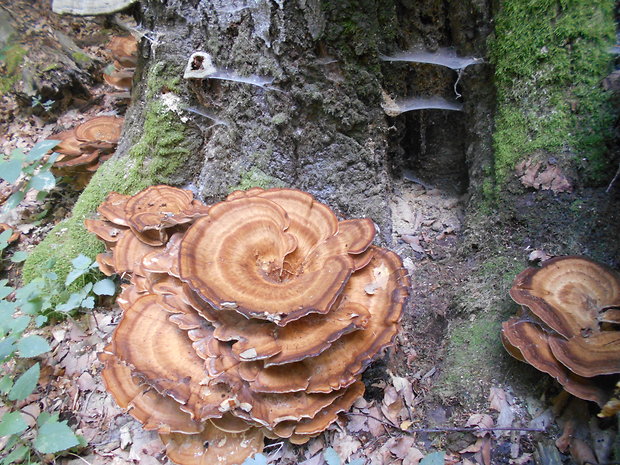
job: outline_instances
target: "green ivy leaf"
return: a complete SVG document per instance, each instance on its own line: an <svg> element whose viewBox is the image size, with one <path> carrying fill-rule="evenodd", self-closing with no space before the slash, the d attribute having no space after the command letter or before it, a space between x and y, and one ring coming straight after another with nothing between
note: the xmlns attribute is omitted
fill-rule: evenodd
<svg viewBox="0 0 620 465"><path fill-rule="evenodd" d="M20 446L14 450L4 458L1 465L8 465L13 463L17 463L27 455L30 449L26 446ZM34 465L31 461L29 465Z"/></svg>
<svg viewBox="0 0 620 465"><path fill-rule="evenodd" d="M59 140L43 140L43 141L36 143L25 158L27 162L32 162L40 159L44 155L52 149L62 141Z"/></svg>
<svg viewBox="0 0 620 465"><path fill-rule="evenodd" d="M88 269L88 268L92 262L92 260L88 257L82 254L81 254L74 258L71 263L75 269L85 270Z"/></svg>
<svg viewBox="0 0 620 465"><path fill-rule="evenodd" d="M24 251L16 251L11 258L11 262L16 263L20 263L26 260L28 253Z"/></svg>
<svg viewBox="0 0 620 465"><path fill-rule="evenodd" d="M15 345L16 336L11 335L1 340L0 341L0 362L4 361L14 353L16 349Z"/></svg>
<svg viewBox="0 0 620 465"><path fill-rule="evenodd" d="M11 210L18 206L20 202L24 199L25 195L25 193L21 191L16 191L18 192L13 193L7 201L5 201L4 206L5 211Z"/></svg>
<svg viewBox="0 0 620 465"><path fill-rule="evenodd" d="M0 421L0 437L4 436L8 436L13 434L17 434L27 429L28 427L23 418L21 412L6 412L2 417Z"/></svg>
<svg viewBox="0 0 620 465"><path fill-rule="evenodd" d="M56 453L73 447L79 444L79 440L72 430L67 426L66 421L61 422L51 419L39 427L37 438L34 441L34 446L40 453Z"/></svg>
<svg viewBox="0 0 620 465"><path fill-rule="evenodd" d="M12 377L9 375L4 375L0 380L0 393L5 394L9 392L13 385Z"/></svg>
<svg viewBox="0 0 620 465"><path fill-rule="evenodd" d="M29 316L23 315L16 318L9 322L9 329L15 333L21 333L27 328L30 323L31 319Z"/></svg>
<svg viewBox="0 0 620 465"><path fill-rule="evenodd" d="M97 295L104 295L111 296L115 294L116 290L116 285L112 279L106 278L95 283L93 288L93 292Z"/></svg>
<svg viewBox="0 0 620 465"><path fill-rule="evenodd" d="M48 191L55 187L56 183L56 179L52 173L48 171L43 171L33 176L30 180L28 184L30 188L40 191Z"/></svg>
<svg viewBox="0 0 620 465"><path fill-rule="evenodd" d="M442 452L435 452L427 455L420 461L419 465L444 465L445 452L441 451Z"/></svg>
<svg viewBox="0 0 620 465"><path fill-rule="evenodd" d="M51 350L51 348L48 343L43 337L36 335L31 335L20 339L17 343L17 348L19 352L19 356L23 358L30 358L35 357L43 353L47 352Z"/></svg>
<svg viewBox="0 0 620 465"><path fill-rule="evenodd" d="M243 465L267 465L267 460L266 456L260 453L258 453L251 457L247 458L242 464Z"/></svg>
<svg viewBox="0 0 620 465"><path fill-rule="evenodd" d="M323 457L327 465L341 465L341 460L339 456L335 450L331 447L329 447L323 451Z"/></svg>
<svg viewBox="0 0 620 465"><path fill-rule="evenodd" d="M13 184L20 177L21 173L22 163L23 159L15 158L6 161L0 162L0 178L4 180L10 184Z"/></svg>
<svg viewBox="0 0 620 465"><path fill-rule="evenodd" d="M46 316L42 315L38 315L35 319L35 323L36 327L40 327L44 325L47 321L48 319Z"/></svg>
<svg viewBox="0 0 620 465"><path fill-rule="evenodd" d="M85 309L93 309L95 304L95 300L93 296L88 296L81 302L80 307L84 308Z"/></svg>
<svg viewBox="0 0 620 465"><path fill-rule="evenodd" d="M6 297L12 292L14 291L14 288L5 285L9 281L7 280L0 280L0 299L4 299Z"/></svg>
<svg viewBox="0 0 620 465"><path fill-rule="evenodd" d="M13 387L9 393L8 398L13 401L18 400L23 400L33 392L39 379L40 369L39 363L37 362L16 380Z"/></svg>

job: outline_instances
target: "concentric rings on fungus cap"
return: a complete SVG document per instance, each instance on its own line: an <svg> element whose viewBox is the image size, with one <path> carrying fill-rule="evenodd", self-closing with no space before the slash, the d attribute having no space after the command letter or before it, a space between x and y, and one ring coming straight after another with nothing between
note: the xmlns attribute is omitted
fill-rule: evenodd
<svg viewBox="0 0 620 465"><path fill-rule="evenodd" d="M80 141L92 142L93 141L100 141L113 143L117 143L120 137L124 121L125 118L113 116L98 116L87 121L75 128L75 138Z"/></svg>
<svg viewBox="0 0 620 465"><path fill-rule="evenodd" d="M181 245L179 262L180 276L203 299L218 310L236 311L248 317L268 320L283 326L310 313L328 313L357 265L352 257L365 251L374 237L375 231L371 221L343 222L343 230L340 235L337 227L331 236L321 234L313 237L319 242L313 243L308 238L309 225L302 227L299 219L276 202L259 196L238 196L210 207L209 215L196 221L188 230ZM332 232L333 228L324 226L321 222L330 221L328 214L308 217L319 222L314 229ZM289 260L296 252L299 262ZM317 211L324 211L323 207L317 207Z"/></svg>

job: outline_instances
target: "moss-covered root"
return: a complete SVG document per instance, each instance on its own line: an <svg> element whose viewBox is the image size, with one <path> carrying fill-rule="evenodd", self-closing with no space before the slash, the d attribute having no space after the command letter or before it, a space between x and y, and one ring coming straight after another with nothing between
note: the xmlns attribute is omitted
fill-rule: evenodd
<svg viewBox="0 0 620 465"><path fill-rule="evenodd" d="M560 165L580 172L582 180L587 183L600 183L607 175L606 140L610 135L614 116L609 94L599 84L610 70L613 58L608 51L615 38L614 0L567 0L551 1L529 0L504 0L495 18L495 36L489 42L490 57L495 66L495 79L498 101L494 139L495 155L495 177L499 190L517 162L535 153L555 158Z"/></svg>
<svg viewBox="0 0 620 465"><path fill-rule="evenodd" d="M23 278L27 283L39 275L43 264L53 257L56 263L54 270L63 281L71 266L71 260L81 253L92 258L104 248L99 241L85 230L83 223L84 219L94 215L98 205L113 191L125 194L133 194L150 185L165 182L180 169L195 149L195 140L187 135L187 130L174 111L166 106L161 97L160 91L165 88L168 93L178 89L178 74L180 70L166 70L165 64L157 63L149 70L147 84L147 101L143 130L138 141L125 157L111 159L100 168L79 198L73 210L70 218L58 224L34 250L26 260L23 271Z"/></svg>

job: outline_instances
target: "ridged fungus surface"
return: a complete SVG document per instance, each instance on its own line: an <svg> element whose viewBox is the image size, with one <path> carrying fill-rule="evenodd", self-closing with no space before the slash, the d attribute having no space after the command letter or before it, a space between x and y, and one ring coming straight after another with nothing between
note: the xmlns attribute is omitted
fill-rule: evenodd
<svg viewBox="0 0 620 465"><path fill-rule="evenodd" d="M522 306L521 314L503 323L502 340L509 353L519 359L554 377L567 391L578 397L604 405L609 396L607 387L612 386L620 370L620 334L619 330L620 298L620 274L605 265L584 257L566 256L545 261L541 267L527 269L517 276L510 291L511 298Z"/></svg>
<svg viewBox="0 0 620 465"><path fill-rule="evenodd" d="M208 207L194 199L191 192L167 186L153 186L132 197L112 193L98 209L100 218L86 220L86 228L106 243L107 251L96 258L105 274L117 273L129 280L116 300L124 313L108 345L100 356L106 388L119 404L146 427L160 433L170 459L180 464L239 464L263 448L263 438L284 438L301 445L327 428L365 392L360 374L392 342L397 332L410 283L399 256L385 249L371 245L376 231L371 219L339 220L329 208L306 193L291 189L235 191L224 201Z"/></svg>

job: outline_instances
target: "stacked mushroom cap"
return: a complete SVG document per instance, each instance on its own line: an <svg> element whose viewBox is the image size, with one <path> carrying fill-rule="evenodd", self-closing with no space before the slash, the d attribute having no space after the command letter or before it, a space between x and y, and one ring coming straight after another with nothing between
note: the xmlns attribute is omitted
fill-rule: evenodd
<svg viewBox="0 0 620 465"><path fill-rule="evenodd" d="M236 464L263 448L263 437L286 438L298 445L321 433L365 391L360 379L363 369L394 339L410 283L399 257L390 251L371 245L376 229L370 219L339 221L331 210L306 193L290 189L235 191L223 202L207 207L194 200L190 192L165 186L153 186L132 197L112 193L98 209L103 219L87 220L86 227L105 241L108 251L97 258L106 275L115 272L132 279L116 300L125 312L102 358L106 386L118 403L147 428L161 433L170 459L183 464Z"/></svg>
<svg viewBox="0 0 620 465"><path fill-rule="evenodd" d="M111 52L114 59L114 70L108 73L104 72L103 77L105 82L116 89L124 91L129 91L132 86L133 77L137 61L137 41L131 36L125 37L114 37L107 46Z"/></svg>
<svg viewBox="0 0 620 465"><path fill-rule="evenodd" d="M522 313L503 323L502 339L507 350L515 357L554 377L570 393L580 398L597 402L602 407L609 395L605 388L609 378L601 375L614 375L620 373L620 334L618 330L620 322L620 274L608 267L584 257L568 256L548 260L539 268L529 268L518 275L510 292L511 297L522 306Z"/></svg>
<svg viewBox="0 0 620 465"><path fill-rule="evenodd" d="M115 150L121 134L124 118L113 116L98 116L87 121L72 129L54 135L53 138L62 141L53 149L61 155L54 164L53 169L56 175L63 176L75 176L78 187L84 187L101 164L112 156Z"/></svg>

